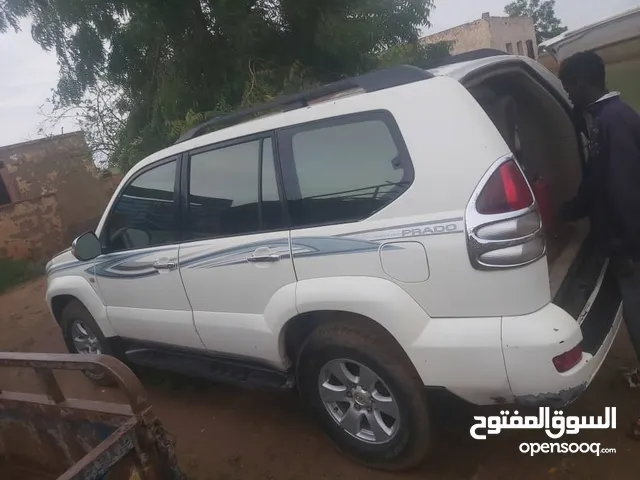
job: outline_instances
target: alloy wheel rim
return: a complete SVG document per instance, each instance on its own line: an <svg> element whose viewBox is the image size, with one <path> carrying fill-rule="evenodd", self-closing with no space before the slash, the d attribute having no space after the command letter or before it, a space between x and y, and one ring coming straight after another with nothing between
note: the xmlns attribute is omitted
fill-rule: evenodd
<svg viewBox="0 0 640 480"><path fill-rule="evenodd" d="M84 322L77 320L73 322L71 329L72 340L77 352L83 354L102 354L102 349L97 335Z"/></svg>
<svg viewBox="0 0 640 480"><path fill-rule="evenodd" d="M396 435L400 425L400 416L398 404L391 391L378 375L369 368L356 361L345 359L337 359L329 362L321 368L318 384L319 391L322 402L333 420L345 431L354 437L367 443L376 444L382 444L391 441Z"/></svg>

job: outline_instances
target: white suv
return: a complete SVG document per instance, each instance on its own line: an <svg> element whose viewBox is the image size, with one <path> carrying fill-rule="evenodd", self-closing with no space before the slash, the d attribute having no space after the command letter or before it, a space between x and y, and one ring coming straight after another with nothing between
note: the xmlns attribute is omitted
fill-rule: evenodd
<svg viewBox="0 0 640 480"><path fill-rule="evenodd" d="M579 188L584 157L582 130L556 77L529 58L483 53L473 60L457 61L428 71L406 66L371 73L210 121L189 132L174 145L141 161L125 176L94 233L86 233L48 264L47 300L71 352L112 354L128 362L259 388L297 388L330 437L347 454L375 468L398 469L416 465L429 450L431 431L427 400L431 389L444 389L474 404L566 405L588 386L606 356L620 324L620 298L606 259L596 256L584 224L566 225L556 219L558 210ZM203 135L205 128L226 126Z"/></svg>

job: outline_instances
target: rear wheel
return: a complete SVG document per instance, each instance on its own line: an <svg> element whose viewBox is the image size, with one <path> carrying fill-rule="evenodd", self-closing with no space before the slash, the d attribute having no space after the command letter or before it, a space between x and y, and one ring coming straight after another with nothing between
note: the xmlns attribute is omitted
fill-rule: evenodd
<svg viewBox="0 0 640 480"><path fill-rule="evenodd" d="M97 324L89 312L80 301L73 300L62 311L60 323L63 335L67 348L71 353L88 354L100 354L113 355L108 343ZM102 386L111 386L115 384L113 380L104 374L89 370L84 370L84 374L95 383Z"/></svg>
<svg viewBox="0 0 640 480"><path fill-rule="evenodd" d="M413 366L399 346L384 334L374 333L368 329L345 324L334 323L318 327L303 344L297 363L297 379L300 392L328 435L343 452L370 467L387 470L400 470L414 467L424 459L430 447L431 429L424 386Z"/></svg>

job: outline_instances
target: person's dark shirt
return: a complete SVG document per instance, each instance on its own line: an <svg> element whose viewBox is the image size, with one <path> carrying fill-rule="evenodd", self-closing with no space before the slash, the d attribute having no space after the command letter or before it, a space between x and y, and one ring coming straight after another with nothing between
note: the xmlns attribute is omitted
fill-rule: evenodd
<svg viewBox="0 0 640 480"><path fill-rule="evenodd" d="M568 213L569 219L577 219L587 216L591 218L593 232L600 242L606 253L614 257L640 259L640 114L621 100L619 94L609 94L588 107L588 111L593 117L594 121L589 133L589 155L584 178L577 197L574 201Z"/></svg>

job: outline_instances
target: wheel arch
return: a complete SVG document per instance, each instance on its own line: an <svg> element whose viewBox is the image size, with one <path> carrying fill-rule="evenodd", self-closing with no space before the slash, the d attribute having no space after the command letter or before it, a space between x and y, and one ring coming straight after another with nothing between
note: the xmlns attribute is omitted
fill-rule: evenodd
<svg viewBox="0 0 640 480"><path fill-rule="evenodd" d="M94 319L105 337L117 336L107 317L106 307L93 287L86 278L79 276L64 276L50 279L46 294L46 300L55 321L60 324L62 311L71 301L78 301L84 306Z"/></svg>
<svg viewBox="0 0 640 480"><path fill-rule="evenodd" d="M74 296L69 294L60 294L62 295L57 295L51 298L50 307L54 318L59 325L61 322L61 318L64 308L68 305L73 301L77 301L83 303Z"/></svg>
<svg viewBox="0 0 640 480"><path fill-rule="evenodd" d="M319 325L328 322L346 322L378 330L380 334L393 340L413 363L410 352L411 346L427 326L430 318L421 306L402 288L389 280L377 277L357 277L343 276L308 279L297 282L295 296L295 305L297 314L293 315L278 328L277 324L272 326L279 332L278 347L282 361L286 367L291 367L302 343Z"/></svg>
<svg viewBox="0 0 640 480"><path fill-rule="evenodd" d="M304 341L319 327L331 323L339 323L351 325L375 332L393 342L405 355L408 361L411 361L406 351L394 335L382 325L373 319L361 314L344 310L320 310L299 314L292 318L284 325L280 335L280 349L282 358L288 367L294 367Z"/></svg>

